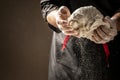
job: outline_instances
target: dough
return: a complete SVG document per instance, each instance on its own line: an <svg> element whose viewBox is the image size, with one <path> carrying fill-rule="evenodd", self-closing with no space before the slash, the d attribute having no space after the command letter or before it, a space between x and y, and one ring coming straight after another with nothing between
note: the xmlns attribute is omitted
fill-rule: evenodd
<svg viewBox="0 0 120 80"><path fill-rule="evenodd" d="M115 26L111 26L111 24L109 23L104 22L103 20L104 16L102 14L99 10L92 6L84 6L86 7L81 7L75 10L68 19L68 22L69 26L73 28L73 29L78 31L79 33L79 38L83 37L92 40L90 41L94 41L96 43L104 43L109 42L109 41L114 39L114 37L117 33L117 28L116 30ZM101 26L107 29L112 34L110 38L106 39L104 39L106 40L101 42L93 40L92 36L94 31L95 30L99 27Z"/></svg>

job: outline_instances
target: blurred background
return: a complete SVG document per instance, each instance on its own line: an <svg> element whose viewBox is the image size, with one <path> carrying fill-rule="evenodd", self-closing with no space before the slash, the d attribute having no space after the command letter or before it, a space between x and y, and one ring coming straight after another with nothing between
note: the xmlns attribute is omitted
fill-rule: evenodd
<svg viewBox="0 0 120 80"><path fill-rule="evenodd" d="M40 7L40 1L38 0L1 0L0 3L0 80L47 80L48 72L48 66L50 47L51 43L52 31L48 28L47 23L44 22L41 16Z"/></svg>

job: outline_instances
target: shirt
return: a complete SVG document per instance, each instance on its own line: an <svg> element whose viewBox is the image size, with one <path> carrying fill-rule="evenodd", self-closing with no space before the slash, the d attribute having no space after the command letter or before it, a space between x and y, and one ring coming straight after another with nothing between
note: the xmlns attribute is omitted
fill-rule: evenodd
<svg viewBox="0 0 120 80"><path fill-rule="evenodd" d="M63 51L62 48L66 35L63 34L59 29L54 27L48 23L48 25L53 31L53 36L51 48L49 66L49 75L48 79L51 80L120 80L120 74L118 74L120 70L119 71L120 57L120 34L118 31L118 35L115 37L116 38L108 43L108 44L110 52L109 61L109 68L107 67L105 51L104 50L102 44L96 44L93 42L85 38L78 38L71 36L67 42L66 47ZM41 10L44 20L47 21L46 18L47 14L48 14L52 11L59 8L61 6L66 6L70 9L71 13L78 8L91 5L96 7L104 16L113 16L115 13L120 11L120 1L118 0L41 0L40 4L41 6Z"/></svg>

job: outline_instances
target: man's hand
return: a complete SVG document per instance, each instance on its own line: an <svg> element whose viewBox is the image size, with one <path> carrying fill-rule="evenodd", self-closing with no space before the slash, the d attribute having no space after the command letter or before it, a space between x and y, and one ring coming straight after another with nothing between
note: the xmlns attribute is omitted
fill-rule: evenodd
<svg viewBox="0 0 120 80"><path fill-rule="evenodd" d="M50 12L47 16L47 20L49 24L53 25L55 27L60 29L65 35L70 35L75 36L79 33L78 32L69 27L68 26L68 20L67 22L68 17L72 14L70 14L70 10L65 6L61 6L60 8Z"/></svg>
<svg viewBox="0 0 120 80"><path fill-rule="evenodd" d="M68 26L68 24L67 20L70 15L71 15L69 9L67 7L63 6L61 7L60 7L56 15L56 23L58 28L66 35L73 35L73 36L77 35L77 31L74 30Z"/></svg>
<svg viewBox="0 0 120 80"><path fill-rule="evenodd" d="M113 38L117 35L117 31L116 22L109 17L105 17L104 20L105 23L109 23L110 24L110 28L108 28L105 26L101 26L99 27L95 30L94 30L91 40L92 38L92 42L93 41L96 43L103 43L110 42L108 41L115 39Z"/></svg>

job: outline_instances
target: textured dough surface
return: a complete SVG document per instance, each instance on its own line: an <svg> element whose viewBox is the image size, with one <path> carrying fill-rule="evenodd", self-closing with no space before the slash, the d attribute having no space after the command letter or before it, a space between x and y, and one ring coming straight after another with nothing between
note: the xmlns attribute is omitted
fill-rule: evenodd
<svg viewBox="0 0 120 80"><path fill-rule="evenodd" d="M111 32L112 32L112 35L113 37L109 39L105 39L107 40L103 42L96 42L94 41L96 43L104 43L108 42L114 38L114 36L118 33L114 30L111 29L115 29L111 27L114 27L109 25L111 24L103 22L103 19L104 17L99 10L98 11L95 7L91 6L87 6L85 7L81 7L75 10L68 19L69 25L71 27L79 32L79 37L83 37L89 39L93 41L92 38L92 33L93 35L94 30L101 26L105 27L107 29Z"/></svg>

